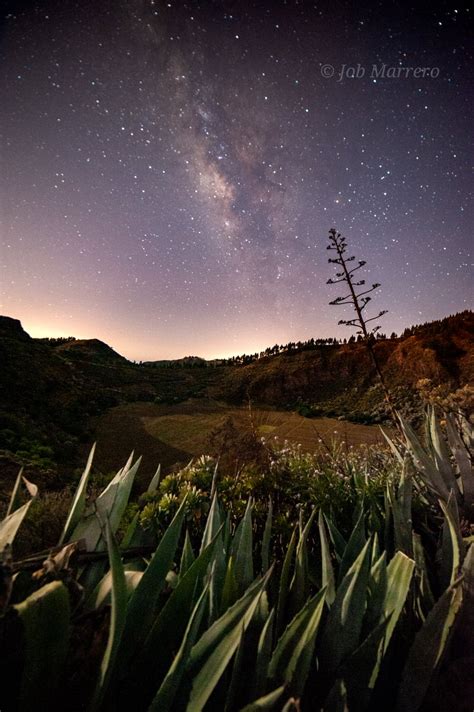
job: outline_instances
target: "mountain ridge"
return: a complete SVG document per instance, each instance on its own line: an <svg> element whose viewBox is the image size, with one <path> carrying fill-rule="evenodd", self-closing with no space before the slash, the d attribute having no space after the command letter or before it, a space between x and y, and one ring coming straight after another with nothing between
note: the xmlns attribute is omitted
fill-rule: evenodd
<svg viewBox="0 0 474 712"><path fill-rule="evenodd" d="M359 342L342 344L308 344L299 350L292 349L273 355L265 355L248 363L207 361L195 357L155 364L137 364L129 361L99 339L33 339L24 331L19 320L0 316L0 449L23 450L33 443L49 443L57 460L64 456L60 453L80 451L81 443L90 443L94 438L97 418L114 406L140 401L172 404L192 398L216 400L231 404L251 402L278 408L296 409L304 415L329 415L365 422L382 422L386 417L383 395L364 343ZM417 398L416 386L419 379L427 379L434 385L452 391L474 382L474 312L466 311L437 321L411 328L401 337L375 340L374 348L388 384L400 409L410 415L413 403Z"/></svg>

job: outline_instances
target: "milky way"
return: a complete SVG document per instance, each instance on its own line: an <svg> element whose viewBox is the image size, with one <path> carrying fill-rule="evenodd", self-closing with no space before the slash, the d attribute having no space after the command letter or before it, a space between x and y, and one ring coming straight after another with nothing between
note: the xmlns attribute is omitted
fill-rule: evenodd
<svg viewBox="0 0 474 712"><path fill-rule="evenodd" d="M151 359L197 354L207 357L254 351L273 344L319 336L349 336L336 324L342 313L327 305L337 294L325 282L331 274L325 249L328 229L335 226L346 235L355 255L368 261L369 277L383 285L374 299L379 309L389 308L382 330L390 332L473 306L470 112L471 57L468 50L470 13L462 6L444 4L424 12L390 3L220 2L182 3L149 1L7 3L2 23L0 85L1 170L0 193L2 245L0 249L1 312L21 319L32 335L99 337L130 358Z"/></svg>

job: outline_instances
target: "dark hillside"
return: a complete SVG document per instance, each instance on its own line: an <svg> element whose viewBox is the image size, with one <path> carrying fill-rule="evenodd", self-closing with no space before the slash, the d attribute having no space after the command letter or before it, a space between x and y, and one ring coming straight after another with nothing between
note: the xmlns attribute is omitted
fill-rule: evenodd
<svg viewBox="0 0 474 712"><path fill-rule="evenodd" d="M57 340L33 339L23 330L19 321L0 316L0 448L33 456L38 455L38 448L42 448L41 456L60 462L62 457L68 464L79 456L79 444L90 443L93 438L95 418L113 406L123 403L139 401L178 402L191 397L206 397L209 383L215 380L216 369L171 368L149 369L130 362L100 340Z"/></svg>
<svg viewBox="0 0 474 712"><path fill-rule="evenodd" d="M295 408L304 414L340 416L362 422L377 422L384 418L383 399L371 364L363 344L359 342L314 344L255 359L250 364L220 365L193 356L173 362L131 363L100 340L52 339L32 339L23 329L19 320L0 316L0 448L39 460L69 463L76 461L81 443L90 443L94 436L96 418L113 406L134 402L177 403L188 399L211 398L234 404L246 402L250 398L256 404ZM376 340L375 349L388 382L402 408L413 403L416 381L429 378L434 385L443 384L450 390L474 382L474 313L464 312L433 323L410 328L399 338Z"/></svg>
<svg viewBox="0 0 474 712"><path fill-rule="evenodd" d="M373 366L363 343L357 343L317 346L311 349L265 357L248 365L236 367L225 374L220 384L222 397L237 402L248 397L258 402L282 406L299 402L315 404L324 411L336 414L369 413L377 409L381 399ZM430 379L435 385L444 384L452 390L474 381L474 313L465 312L432 324L415 327L400 338L376 340L375 351L390 387L397 393L402 401L410 397L419 379Z"/></svg>

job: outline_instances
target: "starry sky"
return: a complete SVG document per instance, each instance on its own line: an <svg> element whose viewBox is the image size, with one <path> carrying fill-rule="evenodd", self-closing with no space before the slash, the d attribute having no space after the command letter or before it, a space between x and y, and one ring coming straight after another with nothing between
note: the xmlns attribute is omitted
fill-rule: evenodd
<svg viewBox="0 0 474 712"><path fill-rule="evenodd" d="M329 336L350 336L350 330L336 324L345 312L327 304L341 292L325 283L332 275L326 250L328 230L333 226L346 235L353 254L367 261L366 278L383 284L374 298L374 309L389 309L382 322L385 333L473 307L471 171L472 145L472 56L469 51L471 14L464 3L425 4L425 11L399 2L246 2L133 0L12 2L3 3L0 43L0 312L20 319L31 336L99 337L128 358L144 360L198 355L209 358L256 351L277 343Z"/></svg>

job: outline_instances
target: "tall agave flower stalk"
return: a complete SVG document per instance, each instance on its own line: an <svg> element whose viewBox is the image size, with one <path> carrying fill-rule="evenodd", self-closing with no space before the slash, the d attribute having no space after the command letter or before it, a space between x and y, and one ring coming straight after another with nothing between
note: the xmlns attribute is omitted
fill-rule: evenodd
<svg viewBox="0 0 474 712"><path fill-rule="evenodd" d="M372 322L377 321L386 314L388 310L380 310L377 315L369 317L364 313L372 298L370 295L382 285L374 282L369 289L365 288L366 283L365 279L359 279L354 275L367 263L363 260L359 260L355 267L350 264L355 261L355 256L347 256L347 239L333 228L329 232L329 244L326 249L336 252L337 257L328 259L328 263L336 265L342 270L336 273L335 279L331 278L327 280L327 284L346 283L349 293L333 300L328 304L339 306L351 305L355 313L355 317L351 319L341 319L337 324L357 328L356 333L362 337L383 390L385 399L395 425L399 427L398 417L394 407L393 400L382 371L374 347L373 336L381 328L379 324L372 326ZM363 291L358 291L358 287L364 287Z"/></svg>

